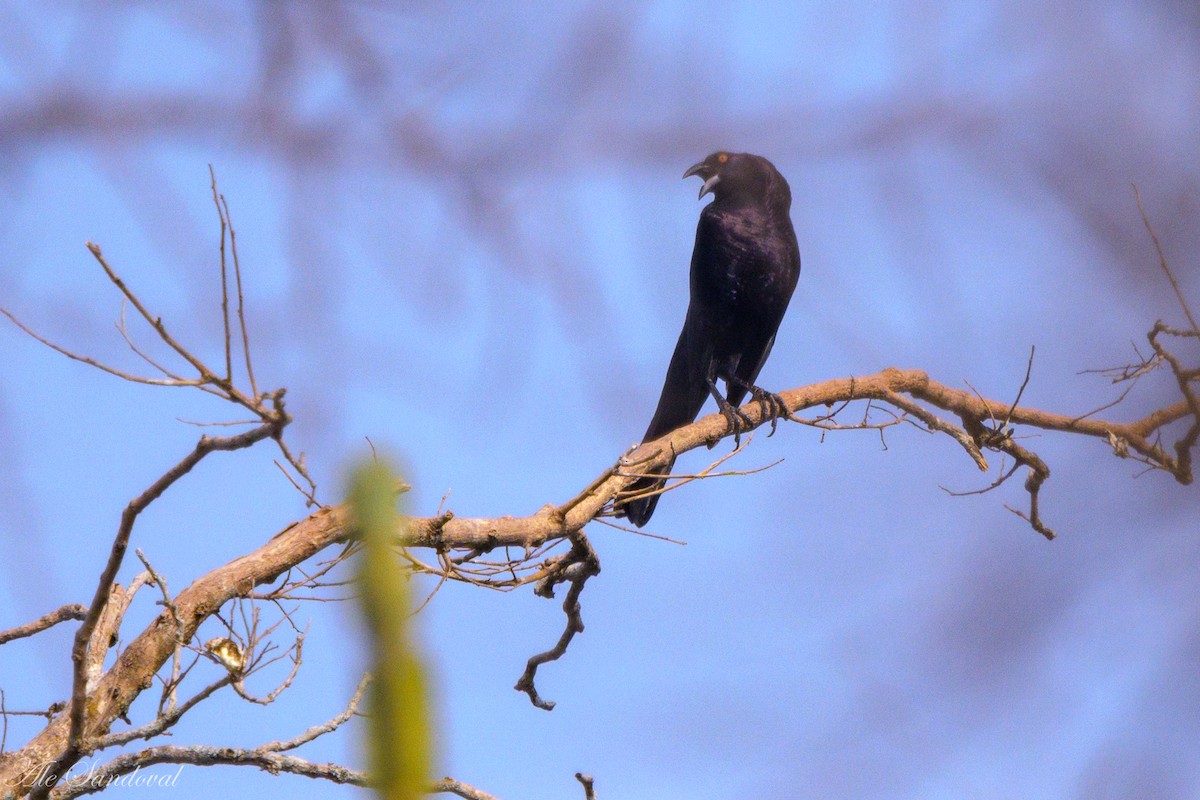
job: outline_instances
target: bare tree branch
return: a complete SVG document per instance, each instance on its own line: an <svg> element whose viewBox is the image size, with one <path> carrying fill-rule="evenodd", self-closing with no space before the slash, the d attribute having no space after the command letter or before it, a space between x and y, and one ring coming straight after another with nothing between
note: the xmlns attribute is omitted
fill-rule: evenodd
<svg viewBox="0 0 1200 800"><path fill-rule="evenodd" d="M446 777L431 786L430 793L447 793L456 795L467 800L500 800L496 796L452 778Z"/></svg>
<svg viewBox="0 0 1200 800"><path fill-rule="evenodd" d="M230 600L254 597L255 587L272 582L331 545L345 542L352 529L345 506L325 507L280 532L259 549L201 577L172 600L161 577L149 567L134 583L154 582L162 589L164 610L122 653L119 668L100 675L108 639L115 636L132 593L113 586L138 515L206 456L218 450L238 450L269 438L277 441L289 465L311 485L301 457L293 457L282 441L282 430L291 421L283 406L283 390L262 393L237 389L230 375L220 376L175 340L107 263L96 245L88 247L111 281L167 345L199 372L198 379L179 381L169 375L164 384L195 386L254 412L259 424L243 433L227 437L202 436L193 450L126 507L94 596L76 634L70 714L60 714L20 750L0 762L0 784L46 796L51 784L32 785L32 765L50 764L50 774L59 774L95 747L112 745L109 727L154 680L169 657L177 660L165 685L166 713L136 732L151 735L165 731L187 710L228 682L247 697L241 682L249 671L264 666L272 644L255 653L257 610L240 647L245 660L231 666L229 675L175 710L173 692L184 674L179 665L180 645L192 640L201 624ZM1013 427L1021 425L1102 439L1118 454L1171 473L1182 485L1192 482L1192 451L1200 435L1200 404L1193 387L1200 371L1187 366L1164 344L1164 337L1198 338L1197 331L1175 329L1159 322L1148 335L1155 359L1123 374L1140 378L1158 364L1169 364L1184 399L1131 422L1115 422L1024 407L1019 403L1031 375L1033 351L1015 401L999 402L931 380L923 371L887 369L873 375L826 381L780 393L781 407L753 400L741 410L750 424L740 433L814 407L836 408L815 421L819 428L852 402L867 402L862 424L832 428L880 428L905 420L955 439L978 468L986 470L985 449L1003 453L1027 468L1028 512L1014 511L1048 539L1055 534L1040 518L1039 493L1051 471L1038 454L1014 441ZM558 583L570 583L563 605L567 625L554 647L530 658L516 687L541 709L554 707L538 695L534 681L538 666L561 657L583 625L579 599L588 578L599 573L600 561L582 530L589 522L613 515L616 502L637 477L692 449L711 446L730 434L723 416L713 414L630 451L565 503L545 506L530 517L462 518L448 510L433 517L410 519L397 530L396 543L403 548L430 548L436 553L438 567L403 552L415 569L492 588L510 589L533 581L538 595L551 598ZM325 767L262 757L237 755L240 760L268 768L314 774ZM262 596L276 601L303 585L314 588L338 560ZM210 759L210 754L179 756L176 749L151 748L128 757L130 764L175 758ZM676 476L664 491L674 491L694 479L712 477L725 456L697 474ZM1160 441L1170 425L1190 417L1191 425L1169 451ZM122 377L126 374L62 349L18 324L23 330L58 351ZM283 658L294 652L293 670L267 702L289 685L300 663L301 634ZM222 278L225 339L232 339L226 280ZM869 416L876 406L893 415L887 423L870 423ZM484 557L498 547L519 549L496 561ZM218 193L215 200L224 227L228 225L228 210ZM249 340L242 320L241 344L248 357ZM570 542L569 551L552 555L552 548ZM227 374L232 368L232 345L227 343Z"/></svg>
<svg viewBox="0 0 1200 800"><path fill-rule="evenodd" d="M87 656L89 644L110 598L114 580L123 560L136 521L141 512L165 492L169 487L185 475L208 454L216 451L241 449L269 437L273 430L273 425L263 425L233 437L215 437L203 436L191 452L129 503L122 515L118 530L111 547L108 560L102 572L93 598L82 624L76 633L72 649L73 675L69 736L60 756L50 763L49 774L57 774L81 755L86 748L84 741L88 686L87 677Z"/></svg>
<svg viewBox="0 0 1200 800"><path fill-rule="evenodd" d="M346 708L339 714L324 723L311 727L303 733L289 740L264 744L261 749L277 752L282 752L295 749L326 734L334 731L355 715L372 678L368 673L360 681Z"/></svg>
<svg viewBox="0 0 1200 800"><path fill-rule="evenodd" d="M0 646L10 641L34 635L67 620L84 620L88 609L80 604L68 604L29 623L9 629L0 632Z"/></svg>
<svg viewBox="0 0 1200 800"><path fill-rule="evenodd" d="M544 579L534 592L540 596L553 598L554 587L558 582L569 581L571 585L563 602L563 609L567 619L566 627L556 644L551 649L528 658L526 668L514 688L527 694L534 706L549 711L555 707L555 702L541 699L535 687L535 678L539 665L562 658L575 635L584 630L579 599L587 579L600 573L599 560L587 539L578 533L574 538L569 564L556 575Z"/></svg>
<svg viewBox="0 0 1200 800"><path fill-rule="evenodd" d="M185 714L219 690L232 683L233 676L227 675L209 685L183 703L163 712L151 723L114 734L110 734L94 740L93 744L97 751L126 744L139 739L147 740L163 733L176 724Z"/></svg>
<svg viewBox="0 0 1200 800"><path fill-rule="evenodd" d="M1029 463L1033 456L1006 439L991 439L985 421L1004 418L1011 410L1010 423L1098 438L1106 443L1116 439L1184 484L1191 482L1190 463L1178 454L1187 454L1188 437L1182 438L1174 456L1149 439L1171 423L1191 417L1193 430L1199 425L1194 396L1130 422L1086 419L990 400L931 380L923 371L888 369L870 376L833 380L781 392L790 412L855 400L887 401L900 395L944 410L985 429L980 433L985 444ZM403 546L487 551L505 546L535 549L550 542L570 538L596 517L610 512L612 502L633 478L621 473L622 465L607 470L564 506L547 506L529 517L472 518L443 516L409 519L396 541ZM345 506L329 506L290 526L255 551L201 577L175 598L176 611L184 629L178 634L190 639L200 624L227 601L267 583L331 545L345 541L351 529ZM124 650L121 670L109 670L86 699L91 708L83 733L99 736L123 712L175 650L175 627L166 610ZM727 434L725 419L714 413L633 451L621 464L638 463L639 469L665 462L667 453L685 453ZM69 722L60 716L0 766L0 782L18 780L32 764L45 763L66 750ZM560 579L573 581L567 597L577 600L586 566L576 567L583 572ZM742 409L755 425L765 423L755 402ZM1029 487L1032 499L1040 485Z"/></svg>
<svg viewBox="0 0 1200 800"><path fill-rule="evenodd" d="M55 800L66 800L105 790L111 782L119 777L156 764L173 764L203 766L227 765L254 766L273 774L285 773L343 784L367 786L366 774L335 763L320 764L296 757L258 748L253 749L194 745L190 746L157 746L122 755L77 778L65 782L48 795Z"/></svg>
<svg viewBox="0 0 1200 800"><path fill-rule="evenodd" d="M580 772L576 772L575 777L582 785L585 793L585 800L595 800L594 781L593 777Z"/></svg>

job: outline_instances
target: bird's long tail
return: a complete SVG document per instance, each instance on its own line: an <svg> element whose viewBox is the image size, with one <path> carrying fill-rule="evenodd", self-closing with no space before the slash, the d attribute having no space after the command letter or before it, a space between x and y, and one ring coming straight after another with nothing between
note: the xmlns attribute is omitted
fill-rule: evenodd
<svg viewBox="0 0 1200 800"><path fill-rule="evenodd" d="M708 396L707 383L689 365L689 353L686 339L688 331L685 325L670 364L656 411L643 438L643 443L652 441L694 421ZM618 505L616 510L618 515L624 514L635 526L642 527L650 520L661 494L647 496L626 501ZM670 473L674 458L661 467L643 470L648 474L634 482L624 490L631 494L657 491L665 485L665 475Z"/></svg>

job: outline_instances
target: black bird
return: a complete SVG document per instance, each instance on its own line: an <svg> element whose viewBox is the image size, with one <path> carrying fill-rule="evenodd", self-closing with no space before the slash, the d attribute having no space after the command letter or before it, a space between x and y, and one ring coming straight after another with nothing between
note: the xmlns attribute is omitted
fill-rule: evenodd
<svg viewBox="0 0 1200 800"><path fill-rule="evenodd" d="M642 442L651 441L695 420L708 395L713 397L736 438L750 420L738 408L748 391L773 418L788 414L780 398L754 384L772 348L776 334L797 283L801 267L799 251L790 216L791 193L788 184L770 161L757 155L718 151L687 170L682 177L698 176L704 180L699 199L712 192L714 200L701 211L690 268L690 302L680 337L669 365L660 400ZM616 510L640 528L651 518L660 494L620 502ZM666 478L646 477L635 481L626 491L632 495L662 488ZM725 381L726 393L723 398L716 385L717 378ZM652 474L666 475L673 461Z"/></svg>

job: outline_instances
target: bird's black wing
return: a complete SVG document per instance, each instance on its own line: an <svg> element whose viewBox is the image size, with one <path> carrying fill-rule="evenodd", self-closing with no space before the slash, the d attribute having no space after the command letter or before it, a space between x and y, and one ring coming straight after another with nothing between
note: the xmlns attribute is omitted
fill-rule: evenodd
<svg viewBox="0 0 1200 800"><path fill-rule="evenodd" d="M735 283L742 307L733 315L739 322L729 337L737 344L729 349L736 351L736 362L730 365L733 380L727 380L727 400L732 405L739 406L751 386L755 386L759 374L770 354L800 274L800 258L793 228L786 211L762 209L756 216L753 250L729 261L738 265L740 272Z"/></svg>

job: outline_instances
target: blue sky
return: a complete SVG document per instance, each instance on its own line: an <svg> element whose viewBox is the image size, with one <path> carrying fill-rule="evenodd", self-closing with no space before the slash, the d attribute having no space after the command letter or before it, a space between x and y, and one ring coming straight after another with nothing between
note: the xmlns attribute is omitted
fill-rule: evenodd
<svg viewBox="0 0 1200 800"><path fill-rule="evenodd" d="M377 444L406 465L411 513L434 514L443 496L459 516L523 515L573 496L643 432L687 304L687 268L699 203L681 171L718 147L766 154L791 182L804 273L761 383L776 390L898 365L1002 399L1015 396L1032 344L1038 352L1024 403L1064 413L1087 412L1119 392L1086 369L1126 363L1156 318L1184 322L1139 220L1130 184L1136 182L1184 289L1199 304L1200 20L1186 3L647 4L499 7L433 3L398 12L387 4L7 5L0 59L0 304L65 346L133 366L113 325L120 303L82 244L91 240L181 338L214 359L220 348L215 279L217 230L206 170L213 164L237 227L259 383L288 387L292 447L304 450L325 501L339 500L347 467ZM983 497L949 498L938 486L969 490L989 483L953 444L909 429L828 435L787 425L771 440L759 435L731 467L777 466L761 474L698 483L663 499L650 530L689 542L682 547L598 526L591 534L604 568L582 597L586 628L565 658L539 672L539 690L559 705L547 715L511 689L528 656L549 646L563 628L559 602L448 585L418 618L438 688L444 772L507 799L577 794L574 771L593 773L601 797L1186 798L1200 794L1199 649L1197 491L1113 458L1104 443L1020 430L1052 468L1041 511L1061 537L1049 544L1003 507L1026 503L1018 481ZM176 419L230 419L210 398L125 384L52 354L9 327L0 337L0 628L89 597L123 505L192 446L198 431ZM177 590L306 514L265 449L214 456L144 516L133 539ZM172 743L245 745L291 736L339 711L362 670L353 605L309 603L305 664L293 689L269 709L217 698L181 723ZM42 708L68 694L70 630L63 628L0 650L0 682L9 708ZM184 770L179 799L232 791L354 796L360 791L232 768ZM1164 375L1139 387L1112 417L1128 420L1175 399ZM300 754L360 763L353 731ZM123 632L130 639L156 610L146 598ZM15 748L35 727L12 721L6 746ZM702 469L707 454L692 453L679 466Z"/></svg>

